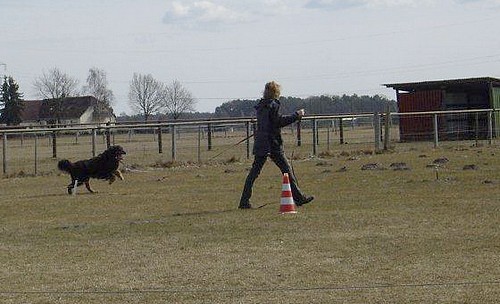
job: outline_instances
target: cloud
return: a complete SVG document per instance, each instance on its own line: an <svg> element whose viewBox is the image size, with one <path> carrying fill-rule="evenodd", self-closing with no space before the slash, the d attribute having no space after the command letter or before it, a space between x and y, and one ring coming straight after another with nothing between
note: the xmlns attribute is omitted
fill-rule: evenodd
<svg viewBox="0 0 500 304"><path fill-rule="evenodd" d="M304 7L311 9L331 10L335 10L348 9L358 7L395 7L399 6L402 7L406 6L409 7L413 7L438 3L438 0L308 0ZM477 0L456 0L459 1L479 1Z"/></svg>
<svg viewBox="0 0 500 304"><path fill-rule="evenodd" d="M259 1L249 1L248 10L252 5L253 7L254 14L274 15L287 14L291 12L296 8L300 8L303 1L296 1L274 0L263 0Z"/></svg>
<svg viewBox="0 0 500 304"><path fill-rule="evenodd" d="M228 24L241 21L247 19L244 13L241 13L230 8L222 4L215 3L215 1L194 1L187 4L183 4L180 2L173 2L167 10L163 18L163 22L167 24L189 25L202 24Z"/></svg>
<svg viewBox="0 0 500 304"><path fill-rule="evenodd" d="M163 17L164 24L173 24L186 27L196 27L217 26L254 21L271 16L284 15L296 12L301 8L306 0L241 0L237 1L225 0L188 0L184 1L178 0L171 3Z"/></svg>
<svg viewBox="0 0 500 304"><path fill-rule="evenodd" d="M453 0L456 2L460 4L477 3L497 3L497 5L500 1L496 0Z"/></svg>
<svg viewBox="0 0 500 304"><path fill-rule="evenodd" d="M190 8L187 6L182 5L182 4L177 2L173 2L172 4L171 11L170 9L171 16L182 18L188 15L189 13Z"/></svg>
<svg viewBox="0 0 500 304"><path fill-rule="evenodd" d="M456 3L466 5L473 5L487 7L485 8L492 7L499 7L500 5L500 0L454 0Z"/></svg>
<svg viewBox="0 0 500 304"><path fill-rule="evenodd" d="M469 5L479 6L488 8L488 7L492 8L500 6L500 0L450 0L446 1L440 0L308 0L304 6L304 7L309 9L328 10L339 10L360 7L374 8L379 7L411 7L413 8L427 6L435 6L444 2L448 2L448 4Z"/></svg>
<svg viewBox="0 0 500 304"><path fill-rule="evenodd" d="M232 22L240 20L243 16L243 15L226 7L222 5L219 5L209 1L201 1L193 3L193 10L198 19L204 22Z"/></svg>
<svg viewBox="0 0 500 304"><path fill-rule="evenodd" d="M366 4L366 1L362 0L311 0L304 6L307 8L314 9L318 9L337 10L350 8L355 7L362 6Z"/></svg>

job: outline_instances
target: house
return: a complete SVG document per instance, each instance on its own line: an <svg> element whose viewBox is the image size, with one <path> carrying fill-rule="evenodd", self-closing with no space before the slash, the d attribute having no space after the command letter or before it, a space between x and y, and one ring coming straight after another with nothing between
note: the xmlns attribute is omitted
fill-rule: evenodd
<svg viewBox="0 0 500 304"><path fill-rule="evenodd" d="M404 83L384 84L385 86L396 90L398 108L400 113L442 111L451 110L500 109L500 79L488 77L472 78ZM447 114L438 116L438 130L439 138L443 140L453 140L470 139L475 137L486 138L488 131L488 121L487 112L478 114ZM400 137L402 141L425 140L432 139L434 135L434 117L430 115L412 116L400 116ZM493 123L494 136L500 137L500 112L496 111L493 116Z"/></svg>
<svg viewBox="0 0 500 304"><path fill-rule="evenodd" d="M115 122L116 118L111 107L103 110L97 110L98 100L92 96L82 96L80 97L71 97L65 98L58 102L54 100L47 99L43 100L25 100L24 109L21 114L21 126L31 126L52 124L57 123L66 125L69 124L105 124L109 122Z"/></svg>

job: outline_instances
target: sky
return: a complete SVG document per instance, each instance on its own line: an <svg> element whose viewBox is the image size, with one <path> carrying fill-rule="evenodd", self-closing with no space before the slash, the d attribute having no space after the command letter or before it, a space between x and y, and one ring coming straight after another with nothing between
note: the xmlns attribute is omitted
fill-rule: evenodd
<svg viewBox="0 0 500 304"><path fill-rule="evenodd" d="M212 112L222 103L236 99L259 99L266 82L274 80L282 84L282 96L306 97L321 95L382 95L395 100L395 91L382 84L477 77L500 77L500 0L209 0L205 1L127 0L0 0L0 73L15 78L26 100L39 99L33 86L34 80L54 67L79 80L80 87L84 85L90 68L97 68L106 72L109 85L115 96L113 107L116 113L132 114L128 98L129 87L134 73L151 74L155 79L167 83L177 80L195 97L197 112Z"/></svg>

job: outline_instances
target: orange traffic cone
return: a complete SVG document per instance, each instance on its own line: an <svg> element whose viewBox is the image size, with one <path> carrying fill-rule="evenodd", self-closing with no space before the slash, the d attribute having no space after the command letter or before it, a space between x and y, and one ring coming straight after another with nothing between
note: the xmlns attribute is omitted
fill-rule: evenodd
<svg viewBox="0 0 500 304"><path fill-rule="evenodd" d="M283 176L282 192L281 197L280 212L281 214L290 213L297 213L296 208L296 206L293 199L290 185L288 173L284 173Z"/></svg>

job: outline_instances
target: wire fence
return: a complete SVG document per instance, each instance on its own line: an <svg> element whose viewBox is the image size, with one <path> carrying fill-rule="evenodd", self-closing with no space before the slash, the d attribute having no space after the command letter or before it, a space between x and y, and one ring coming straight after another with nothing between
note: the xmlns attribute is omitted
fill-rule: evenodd
<svg viewBox="0 0 500 304"><path fill-rule="evenodd" d="M25 129L1 129L2 139L1 151L2 159L1 164L3 176L40 175L52 173L57 170L57 161L61 159L77 160L90 158L100 153L111 145L122 145L127 152L126 164L131 167L162 167L169 166L176 162L186 162L201 163L215 161L235 161L251 158L253 145L253 135L256 125L255 118L240 118L236 119L206 120L175 122L162 122L143 124L129 123L99 126L91 125L79 125ZM287 151L293 151L294 157L320 156L324 154L333 154L348 150L368 151L375 153L391 149L404 149L409 146L424 145L436 148L443 145L480 144L495 145L499 143L500 133L500 111L490 109L475 110L403 113L372 113L349 115L326 115L305 117L300 121L282 129L282 134Z"/></svg>

